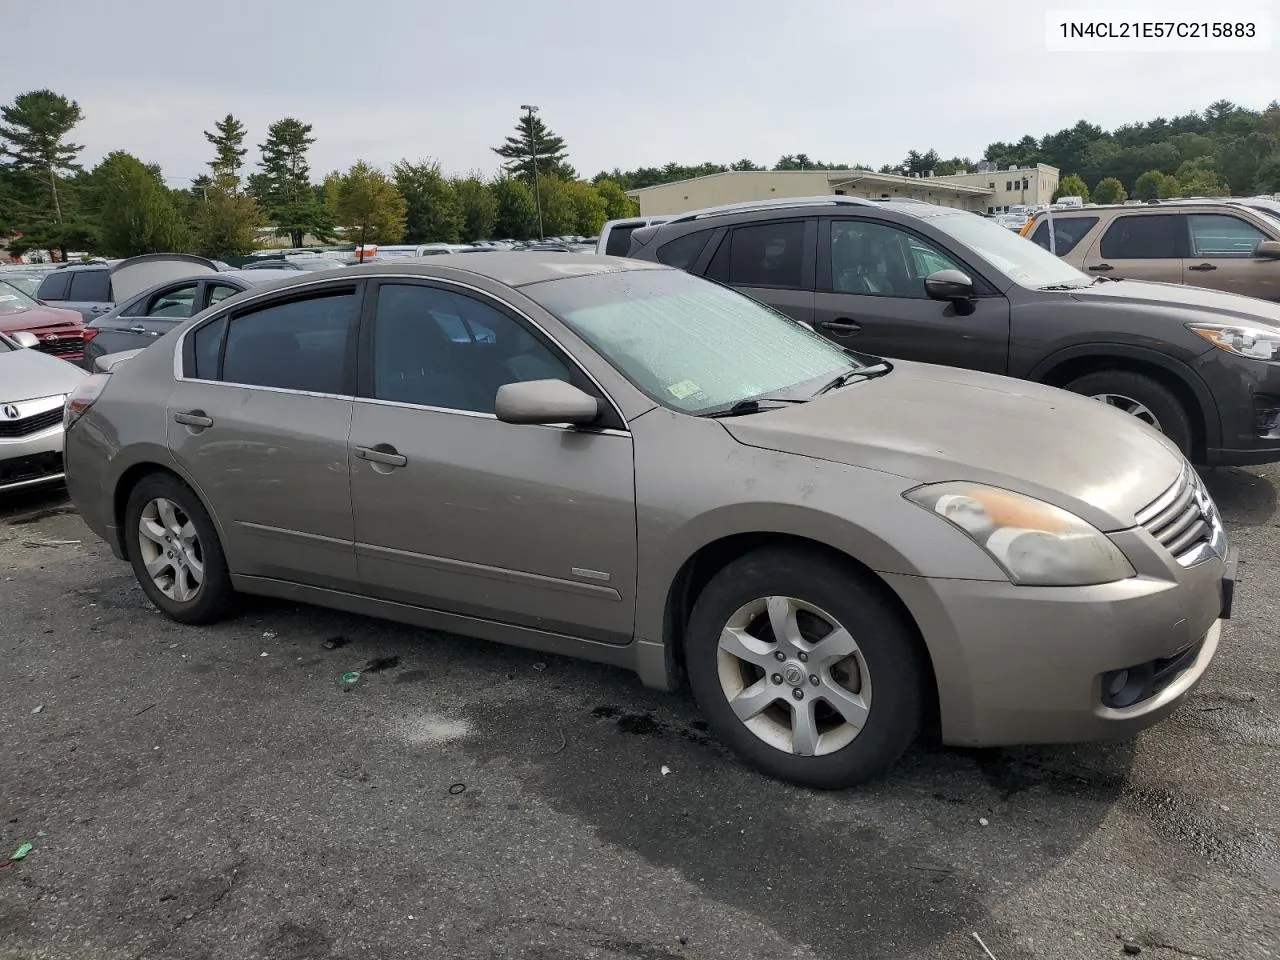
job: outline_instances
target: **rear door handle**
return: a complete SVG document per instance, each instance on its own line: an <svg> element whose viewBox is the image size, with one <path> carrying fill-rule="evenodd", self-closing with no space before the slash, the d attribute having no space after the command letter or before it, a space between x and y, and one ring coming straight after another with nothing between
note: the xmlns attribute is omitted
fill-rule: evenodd
<svg viewBox="0 0 1280 960"><path fill-rule="evenodd" d="M175 422L188 426L200 428L207 428L212 426L214 422L212 418L206 415L201 411L197 410L188 412L179 412L172 415Z"/></svg>
<svg viewBox="0 0 1280 960"><path fill-rule="evenodd" d="M845 318L841 318L834 320L824 320L817 323L818 329L839 336L851 336L861 331L861 325L855 321Z"/></svg>
<svg viewBox="0 0 1280 960"><path fill-rule="evenodd" d="M1194 271L1211 271L1217 269L1216 265L1208 263L1200 263L1202 264L1190 266L1186 269Z"/></svg>
<svg viewBox="0 0 1280 960"><path fill-rule="evenodd" d="M1105 272L1110 271L1113 269L1112 265L1105 263L1101 263L1095 265L1089 266L1088 269L1095 272Z"/></svg>
<svg viewBox="0 0 1280 960"><path fill-rule="evenodd" d="M395 451L394 447L384 444L385 450L372 447L356 447L357 457L371 462L394 467L402 467L407 465L407 457Z"/></svg>
<svg viewBox="0 0 1280 960"><path fill-rule="evenodd" d="M139 334L146 334L149 332L146 327L139 325L135 325L128 328L128 332Z"/></svg>

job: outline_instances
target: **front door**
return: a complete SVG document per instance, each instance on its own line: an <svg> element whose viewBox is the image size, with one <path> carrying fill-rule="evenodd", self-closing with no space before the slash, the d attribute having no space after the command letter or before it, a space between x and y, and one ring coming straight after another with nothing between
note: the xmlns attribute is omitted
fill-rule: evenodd
<svg viewBox="0 0 1280 960"><path fill-rule="evenodd" d="M897 226L873 220L852 218L824 221L819 238L819 266L814 325L819 332L843 346L873 355L953 366L1004 374L1008 366L1010 311L1008 300L996 291L983 289L982 279L930 241ZM924 278L943 269L961 270L979 285L979 296L965 306L934 300L926 296Z"/></svg>
<svg viewBox="0 0 1280 960"><path fill-rule="evenodd" d="M221 526L229 563L234 573L300 582L335 589L351 589L357 584L347 449L352 410L355 335L360 285L350 282L306 295L288 295L219 317L188 332L184 344L184 378L177 383L167 407L169 448L185 473L196 481Z"/></svg>
<svg viewBox="0 0 1280 960"><path fill-rule="evenodd" d="M1117 216L1082 258L1082 269L1088 274L1115 279L1128 279L1172 283L1183 283L1185 241L1183 237L1185 227L1179 215L1136 213Z"/></svg>
<svg viewBox="0 0 1280 960"><path fill-rule="evenodd" d="M169 332L179 321L193 316L200 309L201 281L191 280L174 284L162 290L136 299L112 316L101 319L95 325L98 332L93 341L94 354L98 356L147 347L156 339Z"/></svg>
<svg viewBox="0 0 1280 960"><path fill-rule="evenodd" d="M1278 238L1270 236L1237 214L1209 214L1188 214L1185 218L1188 230L1189 251L1184 270L1184 283L1274 301L1280 301L1280 260L1255 256L1254 252L1259 242Z"/></svg>
<svg viewBox="0 0 1280 960"><path fill-rule="evenodd" d="M636 521L632 439L623 429L589 431L556 426L513 425L498 421L493 414L497 387L520 380L565 379L596 392L568 358L521 319L482 295L445 286L406 282L381 282L367 311L362 339L360 397L355 402L350 441L351 482L359 573L367 591L389 600L610 643L627 643L632 637L636 580Z"/></svg>

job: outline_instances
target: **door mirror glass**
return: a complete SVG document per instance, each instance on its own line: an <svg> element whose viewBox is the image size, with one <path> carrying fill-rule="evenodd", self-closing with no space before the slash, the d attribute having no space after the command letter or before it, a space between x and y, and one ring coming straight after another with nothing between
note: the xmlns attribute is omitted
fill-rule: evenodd
<svg viewBox="0 0 1280 960"><path fill-rule="evenodd" d="M517 424L589 424L599 417L600 409L598 400L576 387L561 380L549 379L503 384L497 391L495 409L496 417L503 422Z"/></svg>
<svg viewBox="0 0 1280 960"><path fill-rule="evenodd" d="M20 348L32 349L37 347L39 343L38 337L28 331L20 331L9 335Z"/></svg>
<svg viewBox="0 0 1280 960"><path fill-rule="evenodd" d="M1254 253L1255 257L1271 259L1280 259L1280 241L1272 240L1262 240L1256 245Z"/></svg>
<svg viewBox="0 0 1280 960"><path fill-rule="evenodd" d="M953 269L943 269L930 274L925 280L925 289L931 299L942 301L959 301L971 299L974 295L974 285L972 279L961 271Z"/></svg>

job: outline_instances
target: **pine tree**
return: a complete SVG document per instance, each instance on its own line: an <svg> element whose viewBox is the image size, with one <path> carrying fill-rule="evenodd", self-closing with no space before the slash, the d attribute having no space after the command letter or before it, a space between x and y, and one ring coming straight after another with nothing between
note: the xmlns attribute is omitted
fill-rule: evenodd
<svg viewBox="0 0 1280 960"><path fill-rule="evenodd" d="M12 171L16 174L28 174L36 178L48 189L49 211L58 223L64 218L58 183L58 173L81 170L76 158L84 146L67 142L66 137L83 117L79 104L47 89L20 94L13 103L0 109L0 142L0 155L9 158Z"/></svg>
<svg viewBox="0 0 1280 960"><path fill-rule="evenodd" d="M215 158L209 164L215 181L225 186L228 177L235 182L231 188L238 193L240 173L247 150L243 145L246 135L246 127L229 112L222 120L215 123L215 132L205 131L204 136L215 149Z"/></svg>
<svg viewBox="0 0 1280 960"><path fill-rule="evenodd" d="M262 172L249 176L250 190L278 231L290 235L292 247L302 247L306 235L311 234L323 240L329 239L333 225L331 214L318 199L311 183L307 152L316 139L311 134L312 126L293 118L284 118L271 125L265 142L259 146L262 156L259 166Z"/></svg>
<svg viewBox="0 0 1280 960"><path fill-rule="evenodd" d="M506 160L504 166L507 171L533 185L536 153L536 171L541 176L549 176L561 180L572 180L577 178L576 171L567 162L568 153L563 138L555 135L535 114L528 113L516 124L516 135L508 137L502 145L491 149Z"/></svg>

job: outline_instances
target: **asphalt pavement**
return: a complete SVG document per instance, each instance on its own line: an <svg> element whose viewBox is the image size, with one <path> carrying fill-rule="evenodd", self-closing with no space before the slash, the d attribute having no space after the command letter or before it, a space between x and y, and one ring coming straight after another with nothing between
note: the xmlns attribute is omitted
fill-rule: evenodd
<svg viewBox="0 0 1280 960"><path fill-rule="evenodd" d="M173 625L151 607L132 578L57 494L0 503L0 861L28 841L31 853L0 868L0 957L112 960L486 958L661 960L680 958L941 958L1069 960L1125 956L1245 960L1280 957L1280 543L1279 468L1213 470L1206 475L1243 557L1235 609L1216 662L1195 696L1166 723L1125 744L974 751L921 748L910 753L887 780L857 790L823 794L748 773L708 736L688 695L649 692L626 672L286 603L250 602L237 618L211 629Z"/></svg>

